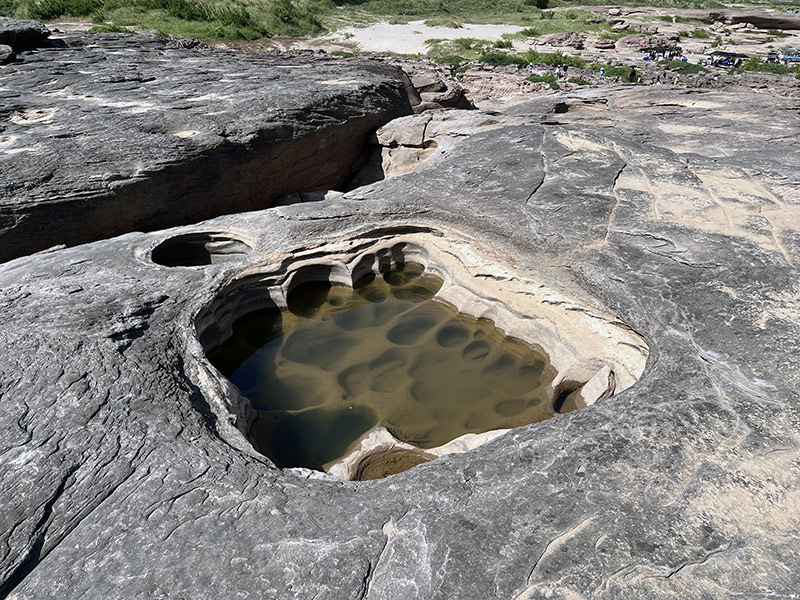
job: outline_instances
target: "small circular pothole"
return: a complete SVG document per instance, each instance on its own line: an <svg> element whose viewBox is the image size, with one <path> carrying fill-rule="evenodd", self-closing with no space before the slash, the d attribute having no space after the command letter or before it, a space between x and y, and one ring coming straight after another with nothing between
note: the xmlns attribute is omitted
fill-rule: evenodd
<svg viewBox="0 0 800 600"><path fill-rule="evenodd" d="M251 246L242 240L227 233L207 232L199 232L176 236L166 240L154 248L151 255L152 262L169 267L185 267L202 266L227 262L237 260L251 252Z"/></svg>

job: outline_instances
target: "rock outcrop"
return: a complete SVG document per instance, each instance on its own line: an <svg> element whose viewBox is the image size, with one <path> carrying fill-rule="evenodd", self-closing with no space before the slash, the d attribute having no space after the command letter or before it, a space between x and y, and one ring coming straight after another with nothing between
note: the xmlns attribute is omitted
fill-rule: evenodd
<svg viewBox="0 0 800 600"><path fill-rule="evenodd" d="M193 222L218 215L265 208L289 193L333 189L346 184L371 132L392 119L412 112L409 79L398 69L373 62L247 54L181 47L167 39L125 34L85 35L64 36L65 45L18 53L18 61L0 68L0 115L0 262L58 245L73 245L137 230L144 231Z"/></svg>
<svg viewBox="0 0 800 600"><path fill-rule="evenodd" d="M136 233L12 261L0 267L0 481L1 594L17 600L128 597L404 598L712 598L790 596L800 588L798 472L800 457L800 287L799 127L793 100L748 92L725 93L656 86L605 88L539 98L482 122L458 113L421 125L422 114L383 138L390 144L420 147L435 128L440 150L419 158L422 168L324 200L229 216L166 231ZM589 298L590 311L607 312L645 339L651 351L641 380L625 391L581 410L512 431L468 452L441 457L384 480L353 483L305 470L277 470L254 451L237 425L234 395L204 357L195 319L238 280L302 259L311 267L330 247L342 254L405 236L431 236L445 249L449 243L477 289L489 280L498 289L536 280L565 294ZM118 164L136 164L143 147L119 121L110 121L106 130ZM207 82L208 97L184 100L184 110L212 119L226 104ZM69 188L75 198L95 195L98 181L87 176ZM132 66L118 86L134 90L144 84ZM326 70L286 66L297 82ZM51 178L31 179L30 194L49 188ZM245 161L256 141L233 153ZM464 134L447 136L448 119ZM349 97L330 98L329 113ZM184 112L177 108L164 116L176 122ZM72 126L80 134L83 122L75 111ZM230 136L249 128L230 122ZM189 54L182 62L211 64ZM279 76L267 58L263 72ZM240 58L245 75L252 59Z"/></svg>
<svg viewBox="0 0 800 600"><path fill-rule="evenodd" d="M40 22L32 20L19 20L7 17L0 17L0 45L4 45L19 49L34 47L42 44L50 35L49 29Z"/></svg>

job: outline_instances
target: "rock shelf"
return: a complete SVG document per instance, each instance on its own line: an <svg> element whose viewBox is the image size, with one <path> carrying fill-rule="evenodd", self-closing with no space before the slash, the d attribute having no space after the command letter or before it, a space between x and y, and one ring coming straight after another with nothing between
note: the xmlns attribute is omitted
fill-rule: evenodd
<svg viewBox="0 0 800 600"><path fill-rule="evenodd" d="M693 600L792 596L800 589L798 465L800 458L800 295L797 267L800 263L800 146L795 102L769 94L623 86L546 97L507 109L467 135L443 136L417 169L317 201L223 216L168 230L130 233L84 245L16 258L0 266L0 595L16 600L118 598L366 598L370 600L452 598L648 598ZM411 256L442 278L445 299L463 313L490 318L499 328L546 346L557 372L602 392L614 370L615 393L591 406L500 434L490 441L468 438L450 442L470 451L447 454L385 479L354 482L313 470L276 468L252 447L245 432L246 413L230 383L207 360L206 349L224 340L230 323L262 300L251 288L285 289L327 275L350 283L363 258L404 241ZM171 242L195 258L219 249L205 235L241 240L221 261L152 260ZM140 72L172 60L161 46L141 45L130 60ZM46 169L30 179L30 197L51 199L64 181ZM72 177L71 198L89 198L114 181ZM136 163L139 145L110 145L124 164ZM425 139L425 123L408 119L409 139ZM220 102L208 97L192 105L205 114L220 110ZM107 139L128 139L129 130L110 120ZM22 112L38 128L61 117ZM62 108L51 98L19 109ZM360 442L377 447L383 438L377 430ZM394 455L390 461L425 461L429 457ZM98 55L88 48L68 50L79 58ZM26 127L9 121L0 138ZM138 79L110 86L148 86ZM177 145L197 138L169 136ZM26 81L19 62L9 67Z"/></svg>

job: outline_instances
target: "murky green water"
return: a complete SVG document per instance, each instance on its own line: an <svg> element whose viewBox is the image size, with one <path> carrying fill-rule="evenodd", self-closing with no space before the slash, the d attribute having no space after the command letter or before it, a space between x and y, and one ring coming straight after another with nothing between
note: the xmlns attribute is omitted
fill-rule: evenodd
<svg viewBox="0 0 800 600"><path fill-rule="evenodd" d="M506 337L490 322L464 316L432 299L443 282L423 273L421 265L407 264L403 270L394 271L352 288L314 281L296 286L287 300L288 310L263 310L244 315L234 323L232 337L208 357L250 400L258 415L250 433L255 447L281 467L303 466L317 470L342 457L360 436L374 426L383 425L398 438L422 448L437 447L465 433L520 426L553 416L551 383L556 373L545 357L518 341Z"/></svg>

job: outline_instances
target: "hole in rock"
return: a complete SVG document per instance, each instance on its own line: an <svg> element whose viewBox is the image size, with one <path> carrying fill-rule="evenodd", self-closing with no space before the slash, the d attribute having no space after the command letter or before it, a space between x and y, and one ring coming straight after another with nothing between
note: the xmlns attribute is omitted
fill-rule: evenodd
<svg viewBox="0 0 800 600"><path fill-rule="evenodd" d="M576 295L523 275L513 275L495 262L481 258L474 242L460 244L433 232L390 235L351 248L339 241L286 261L283 255L233 280L196 318L197 336L209 359L210 393L222 394L238 431L246 436L254 448L282 468L301 467L322 470L346 479L369 479L391 475L447 454L468 451L513 428L544 420L606 399L630 387L642 375L649 350L644 340L618 318Z"/></svg>
<svg viewBox="0 0 800 600"><path fill-rule="evenodd" d="M443 281L425 272L421 264L403 263L377 276L363 276L353 288L324 279L300 282L287 294L285 310L274 307L249 312L233 321L231 336L208 356L211 362L235 384L256 411L248 432L255 448L281 467L303 467L322 470L341 459L363 435L376 426L383 426L400 441L422 449L439 447L464 434L516 427L555 416L552 382L556 374L546 355L504 334L489 320L471 318L434 299ZM421 452L395 450L380 457L372 457L358 467L357 478L376 478L401 471L433 458Z"/></svg>
<svg viewBox="0 0 800 600"><path fill-rule="evenodd" d="M242 240L223 233L203 232L177 236L169 239L158 245L152 252L151 258L155 263L170 267L185 266L198 266L222 263L236 260L251 251L251 247Z"/></svg>

